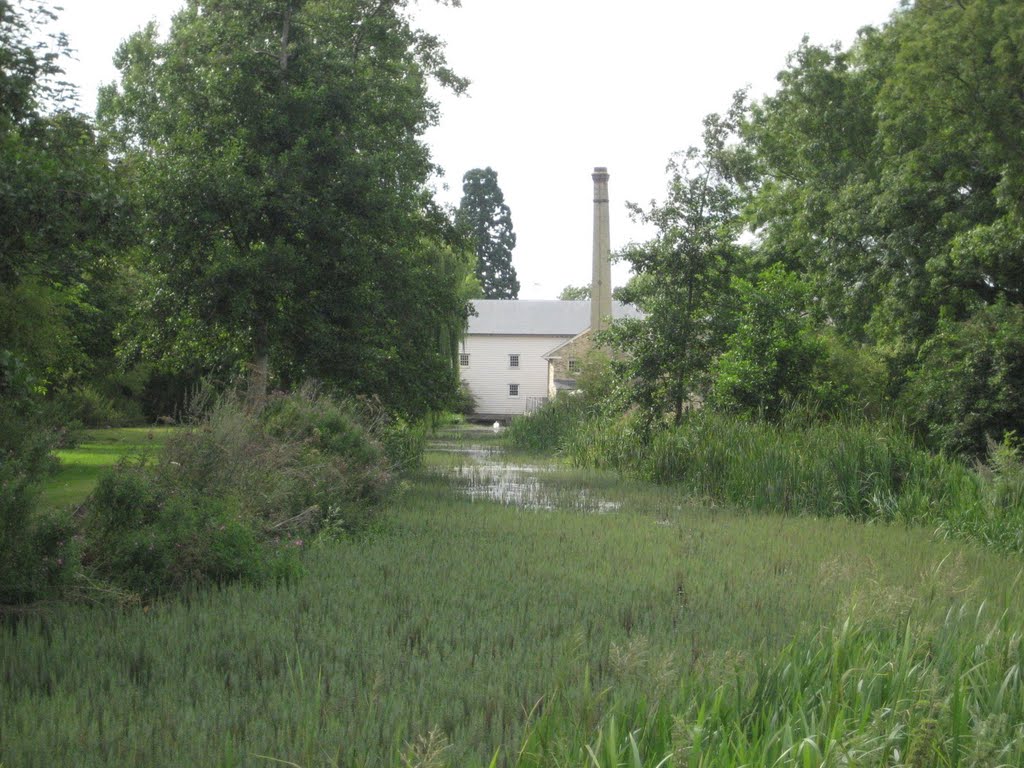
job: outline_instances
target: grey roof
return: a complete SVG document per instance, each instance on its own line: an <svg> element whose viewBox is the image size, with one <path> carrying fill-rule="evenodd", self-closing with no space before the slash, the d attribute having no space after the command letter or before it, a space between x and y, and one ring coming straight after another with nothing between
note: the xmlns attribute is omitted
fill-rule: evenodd
<svg viewBox="0 0 1024 768"><path fill-rule="evenodd" d="M536 300L495 300L479 299L472 302L477 314L469 318L468 333L490 335L541 335L574 337L590 326L590 301ZM643 316L635 307L613 300L613 319Z"/></svg>

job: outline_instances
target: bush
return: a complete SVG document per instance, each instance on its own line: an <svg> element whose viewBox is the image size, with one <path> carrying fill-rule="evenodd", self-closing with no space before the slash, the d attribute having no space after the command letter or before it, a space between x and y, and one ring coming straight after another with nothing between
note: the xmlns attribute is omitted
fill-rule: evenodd
<svg viewBox="0 0 1024 768"><path fill-rule="evenodd" d="M84 564L102 578L140 595L150 596L191 585L245 578L259 580L271 573L271 560L260 541L257 529L246 521L239 504L232 498L204 497L191 493L168 496L155 484L147 467L138 464L124 466L102 478L90 500L84 529L88 542Z"/></svg>
<svg viewBox="0 0 1024 768"><path fill-rule="evenodd" d="M39 480L56 465L49 452L54 436L40 415L41 399L37 393L35 381L22 361L7 351L0 350L0 604L17 604L37 599L47 592L46 580L40 570L43 557L49 556L31 514Z"/></svg>
<svg viewBox="0 0 1024 768"><path fill-rule="evenodd" d="M871 347L847 342L831 329L822 329L816 334L820 352L805 401L814 408L827 414L839 414L850 413L879 418L887 410L887 394L891 385L888 369L884 361Z"/></svg>
<svg viewBox="0 0 1024 768"><path fill-rule="evenodd" d="M371 524L393 485L392 466L384 447L361 416L359 405L307 392L274 396L259 417L248 413L240 401L230 396L218 402L199 423L172 436L153 463L125 463L103 479L86 503L84 564L102 579L147 597L192 585L238 579L259 580L290 575L297 569L297 553L313 536L359 530Z"/></svg>
<svg viewBox="0 0 1024 768"><path fill-rule="evenodd" d="M584 357L576 380L579 389L573 392L562 392L531 414L514 418L506 432L507 438L515 448L526 451L541 452L560 450L567 444L575 431L602 413L615 412L626 403L626 394L607 354L599 349L591 349Z"/></svg>
<svg viewBox="0 0 1024 768"><path fill-rule="evenodd" d="M77 389L59 396L56 409L61 415L62 422L77 422L88 427L127 426L144 424L146 420L141 408L135 400L123 395L109 394L100 387L93 384L87 384Z"/></svg>
<svg viewBox="0 0 1024 768"><path fill-rule="evenodd" d="M948 453L976 457L984 456L990 439L1000 441L1008 433L1024 434L1024 308L1018 305L998 304L979 309L974 316L963 322L945 323L921 351L919 364L913 371L901 404L911 421L923 431L932 447Z"/></svg>
<svg viewBox="0 0 1024 768"><path fill-rule="evenodd" d="M468 386L465 382L460 382L458 390L452 404L452 410L456 413L465 416L470 416L476 413L478 404L476 400Z"/></svg>
<svg viewBox="0 0 1024 768"><path fill-rule="evenodd" d="M823 416L833 416L853 411L876 416L881 414L884 394L888 388L888 375L883 361L866 348L845 342L832 329L815 329L810 314L805 309L808 305L808 287L795 275L776 265L760 274L755 284L736 278L734 285L742 303L741 320L737 329L727 340L727 349L715 362L713 369L714 382L710 402L717 409L750 414L776 421L782 419L795 404L801 403Z"/></svg>
<svg viewBox="0 0 1024 768"><path fill-rule="evenodd" d="M813 332L812 321L804 309L808 302L809 286L796 275L777 264L759 274L756 283L733 277L733 288L740 300L740 321L735 331L726 339L726 349L715 362L713 373L714 381L711 398L717 406L729 410L761 414L772 420L779 418L787 404L807 394L813 381L812 372L822 356L822 350Z"/></svg>

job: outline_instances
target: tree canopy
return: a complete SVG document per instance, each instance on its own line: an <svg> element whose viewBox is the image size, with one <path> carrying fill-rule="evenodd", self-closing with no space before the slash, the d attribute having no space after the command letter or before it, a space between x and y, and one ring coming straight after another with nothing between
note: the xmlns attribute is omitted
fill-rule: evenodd
<svg viewBox="0 0 1024 768"><path fill-rule="evenodd" d="M647 314L643 320L626 321L612 327L612 343L628 352L627 374L634 383L634 399L650 410L665 402L680 419L691 396L705 396L709 388L708 375L715 356L721 351L731 318L728 310L731 277L744 255L738 238L742 226L738 216L744 192L728 173L727 141L735 132L743 110L743 93L739 93L726 116L710 115L704 122L704 147L691 149L670 161L667 195L663 203L652 202L648 210L631 203L634 217L657 228L656 237L644 243L630 245L620 255L631 264L638 278L620 292L621 300L636 304Z"/></svg>
<svg viewBox="0 0 1024 768"><path fill-rule="evenodd" d="M126 40L115 58L122 80L100 93L99 120L113 140L119 160L136 179L147 239L146 262L159 287L148 308L153 321L137 344L145 352L191 357L200 346L213 358L251 366L254 391L264 391L270 374L293 381L310 375L370 395L381 381L390 382L395 405L407 403L401 380L436 391L435 405L442 403L454 387L454 372L441 381L417 367L427 353L442 361L448 353L437 344L440 332L466 315L458 301L439 301L415 275L449 251L454 236L424 186L434 169L421 133L437 120L437 108L426 92L431 79L459 92L466 84L445 66L441 41L412 27L399 0L191 0L174 18L167 41L161 41L153 24ZM443 282L430 288L454 297L463 286L458 270L439 270ZM412 356L402 353L411 338L421 345Z"/></svg>
<svg viewBox="0 0 1024 768"><path fill-rule="evenodd" d="M558 300L590 300L591 288L589 285L578 286L567 285L562 290L558 296Z"/></svg>
<svg viewBox="0 0 1024 768"><path fill-rule="evenodd" d="M477 262L476 274L486 299L516 299L520 288L515 269L511 261L516 242L509 208L505 203L503 194L498 184L496 171L489 168L469 170L463 177L463 195L458 212L458 221L468 234L475 249Z"/></svg>
<svg viewBox="0 0 1024 768"><path fill-rule="evenodd" d="M864 398L833 378L852 360L882 360L890 375L882 394L939 449L982 454L987 439L1024 431L1024 414L1017 409L1020 350L1013 340L1024 292L1024 6L1010 0L918 0L899 9L885 26L864 29L850 49L802 42L780 74L778 91L748 106L735 103L726 120L712 116L706 125L705 146L669 163L669 191L665 202L633 212L658 230L655 239L623 250L638 277L623 293L647 311L647 319L620 327L617 341L633 353L629 375L636 400L654 410L680 410L683 398L715 391L717 405L758 411L775 418L792 399L818 395L833 403Z"/></svg>

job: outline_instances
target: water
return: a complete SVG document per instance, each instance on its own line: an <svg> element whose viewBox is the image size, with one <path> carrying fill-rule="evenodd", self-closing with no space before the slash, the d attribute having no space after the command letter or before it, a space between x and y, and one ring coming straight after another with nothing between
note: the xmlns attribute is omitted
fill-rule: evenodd
<svg viewBox="0 0 1024 768"><path fill-rule="evenodd" d="M511 460L499 446L473 442L474 431L466 431L467 442L440 440L432 443L431 449L452 457L450 465L439 468L440 472L453 480L462 493L472 500L491 501L533 510L573 509L590 512L605 513L617 510L620 506L619 502L599 498L583 485L567 485L555 482L559 467L550 464L522 463Z"/></svg>

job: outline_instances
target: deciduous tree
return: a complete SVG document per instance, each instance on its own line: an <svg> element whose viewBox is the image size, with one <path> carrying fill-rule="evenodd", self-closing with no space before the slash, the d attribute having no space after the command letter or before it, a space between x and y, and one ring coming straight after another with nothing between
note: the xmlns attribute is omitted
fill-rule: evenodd
<svg viewBox="0 0 1024 768"><path fill-rule="evenodd" d="M559 293L558 300L590 300L591 290L590 285L579 286L568 285Z"/></svg>
<svg viewBox="0 0 1024 768"><path fill-rule="evenodd" d="M727 115L709 115L704 122L704 147L692 149L670 161L667 197L663 203L652 202L647 211L631 203L634 217L657 228L657 234L649 242L627 246L622 255L639 277L620 293L621 300L636 304L647 314L644 319L619 322L610 331L612 343L628 352L627 372L634 385L634 399L655 415L668 406L679 420L690 397L707 395L712 362L721 350L732 318L730 280L745 252L737 240L743 226L739 215L744 191L736 184L729 169L730 154L727 143L734 134L742 112L744 96L740 92Z"/></svg>
<svg viewBox="0 0 1024 768"><path fill-rule="evenodd" d="M116 141L121 161L134 167L141 188L150 267L161 283L152 308L159 312L159 337L150 348L171 352L176 345L205 345L251 365L251 392L262 397L272 370L295 376L315 376L354 392L366 391L368 381L412 379L413 361L391 352L416 333L417 308L436 298L407 278L422 253L418 243L447 237L424 186L433 169L421 133L437 120L437 109L426 93L431 79L457 91L466 85L445 67L441 41L412 27L400 0L190 0L174 19L165 42L152 24L123 43L116 58L122 81L101 94L99 118ZM448 397L444 382L431 382L440 402ZM424 353L444 354L437 346Z"/></svg>

